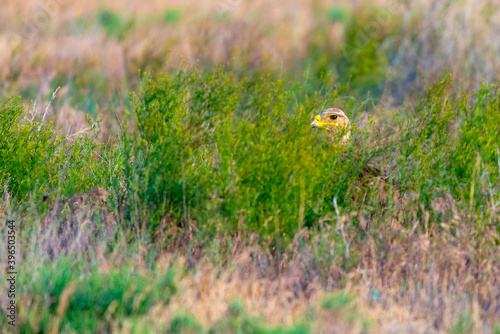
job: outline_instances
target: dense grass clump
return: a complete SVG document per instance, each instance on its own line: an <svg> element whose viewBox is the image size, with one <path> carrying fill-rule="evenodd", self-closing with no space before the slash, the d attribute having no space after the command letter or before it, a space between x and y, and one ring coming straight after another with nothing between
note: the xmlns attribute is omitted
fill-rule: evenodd
<svg viewBox="0 0 500 334"><path fill-rule="evenodd" d="M150 318L161 312L170 312L156 330L176 332L281 332L289 329L268 326L236 304L226 305L229 296L248 282L240 277L290 282L273 288L297 296L310 296L316 291L311 282L319 282L330 288L343 287L351 274L369 287L366 296L373 304L416 299L429 315L444 309L439 307L449 295L438 295L436 303L420 297L443 289L434 277L446 277L451 270L458 274L443 283L459 302L452 314L463 314L462 318L449 320L459 329L472 326L467 316L469 297L482 284L497 285L500 185L500 97L497 85L485 86L472 95L457 94L450 76L437 83L412 107L367 110L367 104L348 97L346 89L327 78L320 89L312 89L309 81L289 82L268 77L258 82L237 78L223 68L204 72L195 67L168 74L144 77L137 92L131 95L131 117L119 121L121 128L117 138L104 145L97 141L99 121L78 136L63 136L53 124L34 113L27 113L16 98L1 102L0 179L5 189L0 214L15 216L18 222L28 213L32 219L21 227L20 242L27 258L21 277L23 297L21 322L26 331L47 331L55 327L67 331L102 332L125 328L145 329ZM234 262L241 275L226 274L217 282L210 268L202 276L182 277L191 284L183 288L193 293L184 301L180 296L167 260L169 252L186 256L186 267L198 271L204 255L218 271ZM326 132L310 129L311 116L332 105L344 109L352 122L350 144L343 146ZM325 298L315 314L332 313L344 315L346 326L367 329L372 321L353 321L363 318L362 310L349 293L338 293ZM181 298L183 305L211 305L213 297L226 307L217 307L204 323L186 313L171 313ZM489 306L499 296L487 291L474 296L483 315L493 318L497 309ZM254 294L255 284L249 282L250 300L273 296L275 305L281 305L281 294L262 290ZM308 319L289 328L290 332L315 332ZM382 175L366 174L367 165L378 163ZM95 265L108 256L118 261L117 266ZM87 267L81 257L82 251L93 265ZM43 265L31 267L38 257L46 261ZM253 264L256 274L245 276ZM220 294L212 293L211 285L216 285ZM50 196L39 206L43 194ZM232 263L236 252L243 255ZM245 258L244 247L252 247ZM452 240L442 246L439 240ZM471 259L481 264L470 266Z"/></svg>
<svg viewBox="0 0 500 334"><path fill-rule="evenodd" d="M407 120L401 135L404 139L399 146L400 154L398 169L408 171L409 178L401 178L407 185L421 194L426 202L434 196L436 191L450 191L455 198L479 205L488 205L488 192L498 187L500 167L499 163L500 131L500 96L497 85L489 87L485 85L474 95L455 96L448 91L450 86L450 77L431 88L415 110L415 116Z"/></svg>
<svg viewBox="0 0 500 334"><path fill-rule="evenodd" d="M327 0L276 2L220 0L201 6L199 1L71 1L37 2L22 0L3 3L0 49L0 221L15 228L0 228L0 264L16 258L16 328L6 324L11 284L4 278L0 284L0 332L28 333L496 333L500 334L500 105L499 1L356 1L338 6ZM349 145L341 146L324 131L310 128L312 117L328 107L342 107L352 123ZM51 100L40 113L36 106Z"/></svg>
<svg viewBox="0 0 500 334"><path fill-rule="evenodd" d="M27 116L18 98L3 101L0 124L2 135L0 149L2 167L0 180L11 194L19 198L32 194L58 192L69 195L98 186L106 189L114 185L113 200L121 209L124 221L145 227L151 234L163 220L172 225L183 225L194 221L206 233L257 233L267 241L286 240L303 227L315 229L321 219L367 207L376 215L394 213L396 196L417 197L424 208L430 208L434 199L449 193L464 210L481 210L480 219L493 220L494 195L499 186L499 171L500 121L498 114L500 103L497 86L485 86L474 95L455 95L450 77L433 86L412 111L405 107L381 122L357 122L357 115L363 104L341 97L341 88L331 82L315 92L306 83L285 82L268 78L258 83L236 78L222 68L205 74L195 68L156 78L145 77L137 94L132 95L134 119L133 130L123 132L121 139L104 146L96 142L99 122L91 126L87 135L65 137L50 123L45 125L40 116ZM347 148L332 142L325 133L312 131L309 126L311 116L332 105L345 109L353 124L351 141ZM386 178L367 181L359 176L368 163L380 163Z"/></svg>
<svg viewBox="0 0 500 334"><path fill-rule="evenodd" d="M171 269L164 272L159 271L154 275L145 275L137 272L128 266L119 269L114 268L105 274L96 270L83 270L80 264L74 263L71 258L57 260L52 266L45 266L40 271L27 270L21 277L23 293L29 292L30 301L35 304L41 302L45 304L43 309L37 309L24 315L22 330L32 332L49 332L58 326L65 331L75 331L84 333L108 332L114 326L121 327L124 322L144 314L156 303L168 304L172 295L178 291L174 283L174 273ZM50 321L51 315L57 315L58 319L56 323Z"/></svg>
<svg viewBox="0 0 500 334"><path fill-rule="evenodd" d="M354 160L346 164L339 145L330 146L328 140L311 131L309 124L312 113L321 111L323 107L335 105L339 93L332 84L320 95L309 91L299 84L266 79L260 83L252 84L244 80L237 80L220 70L206 75L193 70L180 72L173 76L161 76L157 79L145 78L139 95L135 96L134 110L137 118L137 137L124 137L125 160L132 163L125 165L125 180L129 196L133 196L148 214L141 221L154 226L167 214L173 214L177 221L195 220L212 229L216 223L225 232L252 231L268 237L287 236L304 226L312 226L317 218L327 210L332 210L332 198L337 195L343 204L346 192L360 167ZM353 104L349 101L344 107L352 108Z"/></svg>
<svg viewBox="0 0 500 334"><path fill-rule="evenodd" d="M383 194L395 191L399 196L413 194L420 198L425 207L430 207L432 200L448 192L467 209L476 209L490 205L489 193L498 187L498 161L499 131L497 86L484 87L474 95L455 96L449 78L435 85L419 103L415 111L405 109L380 124L365 124L362 131L356 127L356 110L361 106L349 100L340 101L338 88L332 85L313 93L300 84L267 79L260 83L251 83L233 78L222 70L207 74L192 70L179 72L174 76L161 76L154 80L148 77L144 79L140 94L134 97L134 109L138 124L136 137L124 136L125 161L129 161L124 170L126 192L140 206L129 206L130 210L142 210L142 214L129 214L152 227L169 214L172 222L196 221L207 229L231 233L236 231L257 232L266 238L274 239L291 236L302 227L316 228L319 219L335 212L333 200L346 212L357 211L359 207L367 205L377 214L392 213L394 198ZM311 115L331 106L342 106L353 119L353 138L348 149L331 142L309 128ZM368 186L358 177L364 166L374 162L381 164L390 180L381 188L374 185ZM393 127L400 128L396 133L392 132Z"/></svg>
<svg viewBox="0 0 500 334"><path fill-rule="evenodd" d="M126 19L122 18L119 14L110 10L101 8L97 14L97 18L98 22L104 29L109 37L113 36L119 39L123 39L129 30L133 28L134 24L134 20L130 19Z"/></svg>
<svg viewBox="0 0 500 334"><path fill-rule="evenodd" d="M69 137L60 134L52 122L44 123L42 115L37 115L35 111L29 112L24 109L19 98L15 97L0 102L0 184L3 186L2 190L17 198L21 199L28 195L45 194L55 191L68 195L90 189L93 185L100 184L106 179L109 171L106 166L106 160L99 158L99 152L103 152L103 145L95 141L99 131L99 122L89 125L88 134Z"/></svg>

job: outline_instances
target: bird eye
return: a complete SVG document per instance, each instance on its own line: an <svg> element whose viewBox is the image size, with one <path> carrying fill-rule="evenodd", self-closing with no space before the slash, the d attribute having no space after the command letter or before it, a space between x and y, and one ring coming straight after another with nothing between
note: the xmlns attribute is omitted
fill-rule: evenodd
<svg viewBox="0 0 500 334"><path fill-rule="evenodd" d="M330 119L334 120L337 119L337 115L330 115Z"/></svg>

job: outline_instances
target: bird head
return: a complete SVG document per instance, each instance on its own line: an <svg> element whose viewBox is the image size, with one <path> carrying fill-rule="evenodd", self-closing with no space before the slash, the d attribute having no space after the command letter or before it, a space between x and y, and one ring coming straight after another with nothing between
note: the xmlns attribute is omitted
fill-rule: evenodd
<svg viewBox="0 0 500 334"><path fill-rule="evenodd" d="M350 121L342 110L338 108L328 108L323 111L319 114L314 117L314 121L310 124L312 128L321 128L328 131L332 133L339 131L345 131L345 134L342 138L341 143L345 145L350 136Z"/></svg>

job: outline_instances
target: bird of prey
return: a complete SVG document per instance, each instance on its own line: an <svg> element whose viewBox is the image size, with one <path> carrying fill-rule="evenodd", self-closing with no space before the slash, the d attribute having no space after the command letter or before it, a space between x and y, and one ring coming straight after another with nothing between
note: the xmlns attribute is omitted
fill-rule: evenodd
<svg viewBox="0 0 500 334"><path fill-rule="evenodd" d="M391 197L396 200L399 196L398 184L390 176L388 171L383 172L376 162L366 161L366 157L359 156L358 150L347 149L350 143L351 124L345 113L340 108L329 108L324 110L319 114L315 116L311 125L312 128L320 128L328 133L332 144L336 145L340 144L346 148L341 154L342 158L347 161L352 168L351 172L356 173L357 177L352 179L349 191L345 194L350 197L354 201L361 201L361 208L368 197L377 202L385 213L387 206L387 200ZM363 229L367 228L366 223L360 225ZM343 229L338 229L341 233Z"/></svg>
<svg viewBox="0 0 500 334"><path fill-rule="evenodd" d="M345 133L342 137L340 141L341 145L346 145L350 137L350 122L347 116L341 109L337 108L328 108L323 111L318 115L314 116L314 120L311 124L311 128L322 128L332 133L332 139L334 138L333 134L339 131L344 131Z"/></svg>
<svg viewBox="0 0 500 334"><path fill-rule="evenodd" d="M331 138L333 144L339 138L335 136L338 131L342 136L340 140L340 144L347 146L350 136L350 131L351 125L349 119L344 112L344 111L338 108L329 108L324 110L319 114L315 116L311 126L313 128L321 128L331 133ZM361 170L359 176L362 177L369 175L377 177L383 175L377 163L367 163Z"/></svg>

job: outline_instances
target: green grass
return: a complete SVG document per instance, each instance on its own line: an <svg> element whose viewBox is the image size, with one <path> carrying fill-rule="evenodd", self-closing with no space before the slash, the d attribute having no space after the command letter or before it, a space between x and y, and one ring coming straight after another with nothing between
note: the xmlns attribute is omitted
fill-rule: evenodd
<svg viewBox="0 0 500 334"><path fill-rule="evenodd" d="M114 268L104 274L96 269L86 269L79 263L70 258L61 258L52 265L47 265L40 268L25 268L19 278L18 284L22 288L21 293L32 299L35 304L39 302L44 303L43 307L28 307L20 330L30 332L35 331L48 332L53 324L50 320L59 315L60 329L66 332L71 331L90 333L109 331L111 323L120 326L129 319L143 315L153 306L157 303L168 304L172 295L178 291L174 281L174 271L170 270L149 275L140 274L127 265L121 268Z"/></svg>
<svg viewBox="0 0 500 334"><path fill-rule="evenodd" d="M357 117L364 104L360 101L342 98L346 89L326 77L324 86L318 90L311 89L306 82L287 82L269 77L257 82L237 78L222 68L203 72L195 67L170 74L144 77L137 92L131 95L132 109L116 139L104 145L97 141L99 123L89 122L89 133L75 138L67 138L51 123L43 123L40 116L31 117L16 97L0 102L0 182L23 211L31 213L30 201L39 202L42 194L51 194L46 210L56 195L70 196L98 185L111 193L108 206L114 209L126 243L155 242L155 247L148 255L154 263L156 250L168 246L172 239L156 240L166 229L196 225L198 230L187 246L188 252L195 247L210 248L213 262L222 267L224 262L223 247L219 242L236 235L255 236L258 244L276 257L284 256L292 242L314 245L314 257L304 269L307 273L314 265L326 271L335 264L347 272L356 267L359 249L349 249L345 236L335 229L325 229L324 224L335 226L348 215L354 219L350 239L362 244L372 238L383 244L378 232L397 211L401 213L401 225L409 229L429 211L432 225L450 221L454 214L433 209L433 202L447 194L453 198L458 211L470 216L480 249L493 251L500 241L488 234L493 226L500 233L494 208L500 187L500 114L500 97L497 86L484 86L472 95L457 95L450 76L432 86L414 108L402 107L378 124L374 121L361 123ZM23 273L21 294L45 302L37 306L25 306L26 316L20 324L25 331L48 331L55 318L65 332L106 332L113 326L136 326L138 333L145 329L142 317L156 304L167 306L176 289L171 271L140 273L127 266L119 266L105 272L83 266L84 261L66 258ZM309 126L311 115L331 105L345 109L353 124L351 144L347 147L330 143L323 132L312 131ZM309 322L288 329L268 327L260 320L246 314L238 304L234 304L226 315L209 330L213 333L246 333L311 332ZM350 309L350 296L342 293L329 296L322 304L324 311L346 310L353 318L363 317ZM166 328L171 332L197 333L205 329L189 316L178 316ZM391 175L388 182L378 179L364 180L358 175L368 162L376 162ZM471 326L469 317L465 315L456 323L454 332L465 332ZM315 243L293 237L305 227L314 237ZM420 225L415 233L428 233L430 226ZM370 226L362 225L362 214L368 218ZM458 227L451 226L449 231L453 236Z"/></svg>
<svg viewBox="0 0 500 334"><path fill-rule="evenodd" d="M163 19L165 22L174 24L180 22L180 21L182 18L182 11L173 9L171 9L164 12Z"/></svg>
<svg viewBox="0 0 500 334"><path fill-rule="evenodd" d="M101 8L97 14L97 20L99 24L103 27L106 32L108 37L115 37L120 40L124 38L129 30L131 30L135 25L135 21L131 19L126 19L122 18L119 14L107 9Z"/></svg>
<svg viewBox="0 0 500 334"><path fill-rule="evenodd" d="M245 313L244 307L239 302L235 301L229 307L229 309L225 318L219 320L209 331L209 333L229 333L248 334L252 333L269 334L285 333L288 334L304 334L311 333L310 325L298 324L290 328L275 327L275 328L263 325L261 319L260 319L249 316Z"/></svg>
<svg viewBox="0 0 500 334"><path fill-rule="evenodd" d="M334 6L327 11L327 15L330 21L333 22L340 22L344 23L349 19L350 13L349 9L339 6Z"/></svg>
<svg viewBox="0 0 500 334"><path fill-rule="evenodd" d="M458 44L455 31L445 43L439 37L444 25L432 15L447 17L448 6L398 14L396 8L325 6L314 2L310 17L315 23L304 30L305 38L296 43L280 25L285 21L267 22L268 13L257 10L240 23L236 11L200 16L185 8L128 16L105 7L69 22L66 13L40 31L40 47L14 50L0 98L0 218L14 218L18 225L18 332L106 333L111 331L138 333L315 333L324 323L357 332L374 332L394 314L409 314L418 324L414 332L444 331L466 333L491 327L499 334L497 293L500 234L500 84L484 85L473 90L479 76L495 64L486 42ZM249 274L249 282L264 288L252 296L276 302L264 285L284 284L291 299L308 304L301 317L286 326L267 323L274 313L255 314L246 309L244 297L228 304L207 304L225 312L208 325L196 317L210 310L191 311L182 308L183 294L189 297L199 274L226 280ZM52 105L55 114L68 108L88 113L87 130L73 137L42 114L46 111L29 109L47 78L51 78L50 88L63 87ZM311 116L333 105L346 111L353 125L350 146L333 145L325 132L310 129ZM123 53L123 68L105 72L106 63L91 53L62 59L49 49L60 39L83 40ZM179 42L200 61L184 67L176 66ZM379 164L385 178L359 176L370 162ZM443 76L425 91L424 82L453 69L457 77ZM140 43L149 33L161 37L151 49ZM440 65L440 55L456 50L456 61ZM277 50L295 50L281 60L268 47L275 42ZM299 299L320 290L321 299ZM26 72L25 63L44 70ZM468 20L464 18L473 35L479 32ZM229 60L224 66L214 65L214 59ZM463 15L452 6L449 15ZM284 304L282 318L291 312ZM250 266L241 259L248 253ZM94 194L107 193L104 200Z"/></svg>
<svg viewBox="0 0 500 334"><path fill-rule="evenodd" d="M172 224L184 224L194 219L210 233L257 232L266 243L284 242L302 227L315 229L320 218L334 211L334 198L343 212L352 212L362 204L391 206L389 197L377 202L378 189L363 188L357 176L368 162L377 162L390 171L393 182L385 186L385 190L417 194L424 207L429 207L433 199L447 192L458 201L461 208L475 212L490 204L490 191L498 189L500 130L498 86L485 86L474 95L454 96L450 77L433 86L413 110L403 109L389 120L390 126L399 130L392 134L384 124L385 138L376 133L381 127L375 124L362 130L356 127L356 115L351 112L362 107L358 101L341 99L342 87L331 84L316 92L307 89L307 83L287 82L268 78L259 83L238 79L221 69L206 74L194 69L180 71L173 75L160 75L155 79L146 75L137 93L132 95L134 130L105 146L96 142L99 122L91 126L89 135L69 139L58 133L54 125L41 123L40 116L24 122L26 112L15 98L2 102L1 139L2 172L0 180L14 196L22 198L31 193L58 191L68 195L98 186L115 191L115 200L130 203L124 207L125 220L153 231L164 216L172 215ZM311 115L328 106L338 106L346 110L353 122L352 144L346 149L339 145L330 145L324 133L311 131L309 124ZM485 211L477 223L479 231L483 220L492 218ZM367 192L363 199L359 198L360 191Z"/></svg>
<svg viewBox="0 0 500 334"><path fill-rule="evenodd" d="M489 203L488 194L498 186L498 156L500 120L497 112L499 105L497 86L484 87L473 96L453 96L450 77L435 85L419 103L414 113L406 111L389 121L400 130L380 144L372 129L353 129L352 144L344 155L340 145L331 146L308 126L312 111L319 112L321 106L339 106L349 111L360 107L356 102L339 101L339 88L331 84L320 94L309 92L300 84L268 79L257 85L233 78L220 70L206 76L195 70L178 73L174 76L159 76L156 80L146 77L139 95L135 96L134 109L138 124L136 136L124 138L125 160L134 162L124 167L127 192L138 194L144 216L142 221L153 225L168 213L173 213L179 223L191 218L210 228L210 223L223 221L223 232L231 233L242 228L247 232L258 232L265 239L287 239L303 226L314 229L319 218L334 210L332 202L335 197L342 211L351 211L363 203L352 199L357 193L357 179L362 167L370 161L379 162L391 171L400 191L417 193L423 204L429 206L432 199L448 191L468 210L478 210ZM240 218L245 220L244 227L236 225ZM369 201L378 194L369 194ZM473 98L477 103L469 105Z"/></svg>
<svg viewBox="0 0 500 334"><path fill-rule="evenodd" d="M0 142L0 182L9 192L12 196L22 199L28 196L57 191L65 195L87 190L94 185L101 184L103 180L109 177L105 160L97 157L101 151L105 157L107 153L103 152L104 146L94 141L99 133L100 120L93 124L89 121L88 134L69 138L61 134L52 122L43 123L43 113L40 112L36 115L24 109L19 98L15 97L0 102L0 131L2 135Z"/></svg>
<svg viewBox="0 0 500 334"><path fill-rule="evenodd" d="M176 76L161 76L155 80L146 78L141 89L142 95L136 96L134 105L138 126L137 137L124 137L125 161L134 160L133 164L126 165L124 170L129 194L136 192L141 200L142 211L149 215L141 219L153 225L168 213L173 213L180 223L188 219L193 219L211 228L210 224L222 220L225 234L235 232L238 228L237 221L243 217L245 231L257 231L266 238L290 237L296 230L306 225L313 226L315 218L322 212L314 212L314 208L330 207L332 198L346 191L361 166L359 160L348 166L342 161L341 146L329 147L327 143L318 144L319 136L311 131L308 125L312 110L320 103L320 97L306 93L298 83L287 83L268 79L257 85L235 78L220 70L206 76L196 71L179 72ZM333 104L339 93L333 85L326 88L323 103ZM326 200L330 204L322 205Z"/></svg>

